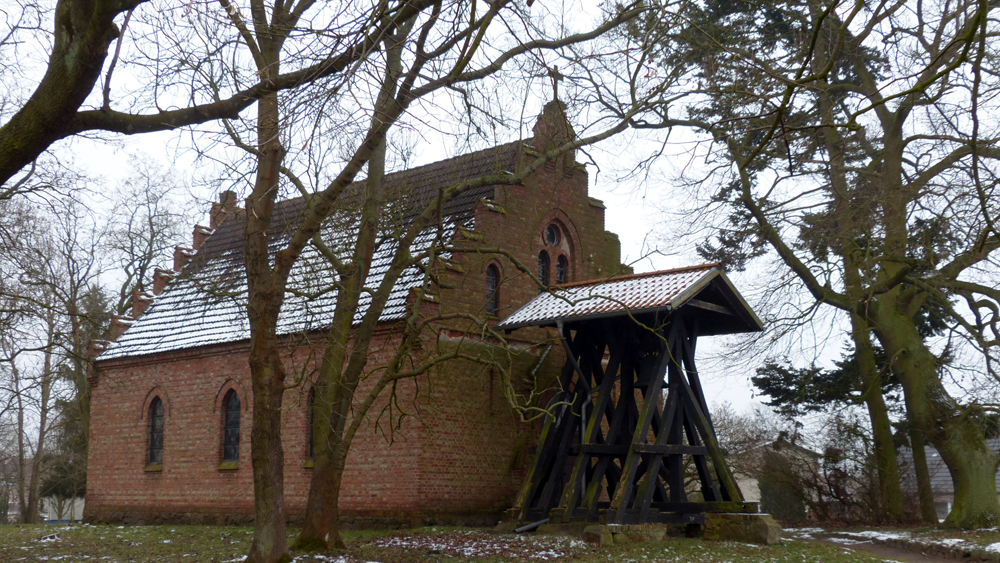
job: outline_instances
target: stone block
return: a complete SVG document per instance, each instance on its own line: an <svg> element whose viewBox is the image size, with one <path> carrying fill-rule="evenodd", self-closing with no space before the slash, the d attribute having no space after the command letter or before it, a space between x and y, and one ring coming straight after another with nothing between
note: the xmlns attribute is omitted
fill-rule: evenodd
<svg viewBox="0 0 1000 563"><path fill-rule="evenodd" d="M767 545L775 545L780 541L781 527L767 514L710 513L706 513L704 540L726 540Z"/></svg>
<svg viewBox="0 0 1000 563"><path fill-rule="evenodd" d="M634 524L632 525L621 525L615 533L627 537L629 541L639 543L639 542L662 541L667 534L667 527L662 524Z"/></svg>
<svg viewBox="0 0 1000 563"><path fill-rule="evenodd" d="M584 529L589 526L586 522L578 521L566 523L558 522L551 522L541 525L537 530L540 534L558 535L563 536L582 537Z"/></svg>
<svg viewBox="0 0 1000 563"><path fill-rule="evenodd" d="M605 525L589 525L583 529L583 540L591 544L594 544L603 547L610 546L614 544L612 532Z"/></svg>

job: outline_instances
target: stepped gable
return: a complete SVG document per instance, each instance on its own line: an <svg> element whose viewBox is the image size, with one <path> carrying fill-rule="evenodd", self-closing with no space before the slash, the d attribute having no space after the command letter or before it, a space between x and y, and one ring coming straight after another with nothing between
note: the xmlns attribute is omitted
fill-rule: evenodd
<svg viewBox="0 0 1000 563"><path fill-rule="evenodd" d="M141 318L107 348L97 361L138 356L249 339L246 315L246 284L243 258L245 210L237 209L232 212L203 243L177 278L170 282ZM531 143L531 139L515 142L386 175L383 188L388 195L396 195L405 206L403 214L419 212L443 189L463 181L515 170L522 145ZM323 278L329 274L322 257L309 245L290 275L290 286L299 291L315 291L313 299L289 294L279 320L279 334L325 328L331 320L336 297L322 290L329 285ZM450 231L459 226L470 227L476 203L481 199L493 199L494 186L488 185L470 190L449 202L443 209ZM276 203L273 225L272 245L276 246L295 229L305 210L305 201L302 197ZM386 322L403 318L409 290L420 285L422 277L418 271L405 273L398 281L379 320ZM356 214L344 213L332 218L324 226L324 238L332 248L348 252ZM388 268L395 246L387 244L377 248L366 285L377 284ZM414 241L415 250L426 247L432 242L435 233L429 232ZM346 201L350 206L352 191L357 193L363 185L363 179L349 186ZM367 310L367 293L362 299L356 321Z"/></svg>

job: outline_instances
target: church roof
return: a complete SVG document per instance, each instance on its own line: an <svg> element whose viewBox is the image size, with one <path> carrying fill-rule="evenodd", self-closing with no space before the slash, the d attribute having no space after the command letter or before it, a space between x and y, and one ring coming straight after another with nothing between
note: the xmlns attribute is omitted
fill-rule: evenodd
<svg viewBox="0 0 1000 563"><path fill-rule="evenodd" d="M699 333L705 335L762 331L762 324L733 286L718 263L701 265L562 285L539 295L503 321L497 328L501 330L510 330L530 326L554 326L558 320L567 323L601 318L640 315L657 312L669 312L685 306L696 307L708 322L701 323Z"/></svg>
<svg viewBox="0 0 1000 563"><path fill-rule="evenodd" d="M243 252L244 210L231 214L202 245L187 266L131 327L107 348L98 360L137 356L250 339L246 307L247 288ZM421 210L442 190L462 181L515 170L522 143L530 143L531 139L502 145L489 149L386 175L384 182L385 192L396 196L397 203L389 212L406 223L415 210ZM279 335L325 328L332 319L336 298L330 279L332 271L315 248L309 244L292 270L278 326ZM476 201L493 198L494 186L485 186L469 190L444 206L445 237L450 237L457 227L471 227ZM330 218L323 226L323 237L328 246L346 257L350 255L357 230L357 213L349 209ZM275 210L271 244L272 252L281 247L301 220L305 209L305 199L297 198L277 203ZM401 276L395 285L379 321L388 322L404 318L408 293L423 282L423 274L413 267ZM379 242L366 283L366 287L376 287L389 268L395 248L394 237L386 236ZM414 243L413 254L427 249L438 235L436 227L423 232ZM363 294L355 321L359 321L368 309L370 294ZM359 189L362 183L357 181L348 191ZM400 224L398 219L385 230Z"/></svg>

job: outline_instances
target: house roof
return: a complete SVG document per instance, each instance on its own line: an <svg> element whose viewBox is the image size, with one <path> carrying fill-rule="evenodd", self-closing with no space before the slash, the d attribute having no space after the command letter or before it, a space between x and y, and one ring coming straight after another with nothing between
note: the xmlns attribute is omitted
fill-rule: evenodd
<svg viewBox="0 0 1000 563"><path fill-rule="evenodd" d="M168 351L250 339L245 302L247 291L243 252L245 211L239 210L231 214L203 244L178 276L131 327L107 348L99 360L147 355ZM386 175L383 190L397 201L388 214L397 219L388 221L383 229L386 233L407 222L414 212L421 210L442 190L462 181L515 170L520 148L528 139ZM330 282L331 270L314 246L308 245L290 274L289 287L278 323L279 335L325 328L332 319L337 297ZM449 202L443 209L445 227L442 235L449 238L459 226L471 227L476 201L493 198L494 186L485 186L469 190ZM348 208L331 217L323 226L323 238L328 246L345 257L349 257L357 230L357 213ZM303 197L276 204L270 245L273 253L289 237L301 220L306 209ZM422 283L423 275L413 267L399 278L380 317L382 323L404 318L408 293ZM394 236L382 236L377 248L365 286L377 287L390 265L395 248ZM428 248L438 235L436 228L430 228L418 237L411 252L416 254ZM362 295L356 322L366 313L371 297L367 293ZM363 182L355 182L346 193L357 193ZM347 197L347 207L356 198Z"/></svg>
<svg viewBox="0 0 1000 563"><path fill-rule="evenodd" d="M924 450L930 477L932 491L936 494L954 494L954 484L949 471L938 451L933 446L925 446ZM899 461L908 478L903 481L905 489L916 491L915 471L913 467L913 457L911 448L901 448L899 455ZM987 439L988 446L995 452L1000 453L1000 438ZM1000 470L995 477L998 490L1000 490Z"/></svg>
<svg viewBox="0 0 1000 563"><path fill-rule="evenodd" d="M563 285L541 294L503 321L497 328L505 331L528 326L553 326L558 321L569 322L600 318L672 311L687 306L698 309L708 322L702 322L698 333L705 335L762 331L762 324L733 286L717 263L694 266Z"/></svg>

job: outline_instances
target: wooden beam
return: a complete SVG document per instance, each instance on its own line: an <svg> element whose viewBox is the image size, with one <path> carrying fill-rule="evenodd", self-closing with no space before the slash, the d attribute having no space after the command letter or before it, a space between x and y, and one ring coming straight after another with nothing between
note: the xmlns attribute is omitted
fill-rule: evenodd
<svg viewBox="0 0 1000 563"><path fill-rule="evenodd" d="M626 513L622 510L628 508L634 487L634 478L642 455L634 451L634 446L645 441L649 432L653 414L659 407L660 393L663 383L663 376L657 375L651 379L643 394L643 404L632 437L633 451L628 454L622 467L622 476L612 498L610 511L617 511L618 517L608 522L621 523L626 523L620 520ZM671 357L665 344L661 339L657 361L653 373L662 374L667 368L667 363Z"/></svg>
<svg viewBox="0 0 1000 563"><path fill-rule="evenodd" d="M623 457L632 451L642 454L677 455L708 455L708 449L703 446L699 446L668 444L655 444L642 443L633 445L585 444L582 449L583 453L594 457L603 456Z"/></svg>
<svg viewBox="0 0 1000 563"><path fill-rule="evenodd" d="M715 437L708 420L705 416L691 388L686 381L681 379L681 398L686 410L690 411L690 419L704 439L705 445L709 450L709 454L718 475L720 484L728 493L729 499L723 499L742 502L743 498L734 478L727 465Z"/></svg>
<svg viewBox="0 0 1000 563"><path fill-rule="evenodd" d="M582 356L584 369L590 368L596 382L600 381L596 403L591 404L591 411L584 434L583 445L584 449L589 444L598 445L602 432L602 422L608 407L612 402L611 397L615 380L623 355L623 340L616 330L604 330L608 342L601 340L595 345L590 346ZM590 458L586 455L579 455L574 464L569 480L566 484L557 509L564 522L568 522L574 517L573 509L582 495L586 495L588 488L587 472L591 475L590 481L594 480L598 472L597 481L603 476L603 470L596 471L590 467ZM601 363L605 346L609 349L610 355L609 362L606 370L602 370Z"/></svg>
<svg viewBox="0 0 1000 563"><path fill-rule="evenodd" d="M718 501L720 502L666 502L652 503L653 509L665 512L694 513L700 512L707 513L755 513L759 512L759 505L755 503L729 502Z"/></svg>
<svg viewBox="0 0 1000 563"><path fill-rule="evenodd" d="M736 315L733 311L726 307L712 303L696 299L690 299L684 304L698 308L735 317Z"/></svg>
<svg viewBox="0 0 1000 563"><path fill-rule="evenodd" d="M635 375L634 357L628 353L627 343L631 341L631 326L627 326L614 348L617 352L612 354L612 358L618 358L620 373L620 396L614 407L606 436L603 441L610 445L620 445L627 438L622 431L626 424L629 409L634 407L632 399ZM602 480L607 477L610 497L619 479L610 455L599 459L593 470L591 479L588 484L582 505L591 513L596 513L598 501L600 497ZM613 383L607 388L607 395L602 395L602 399L607 399L610 403ZM595 421L595 429L599 429L599 421Z"/></svg>

